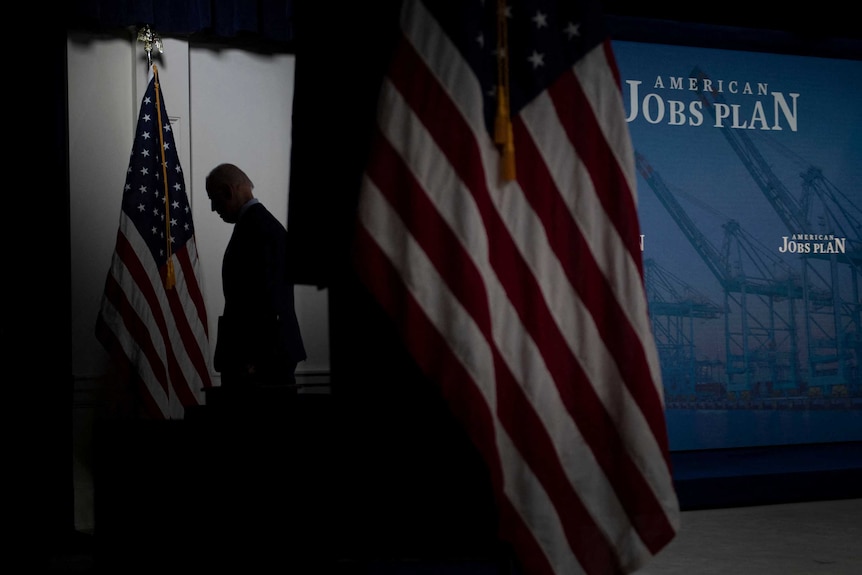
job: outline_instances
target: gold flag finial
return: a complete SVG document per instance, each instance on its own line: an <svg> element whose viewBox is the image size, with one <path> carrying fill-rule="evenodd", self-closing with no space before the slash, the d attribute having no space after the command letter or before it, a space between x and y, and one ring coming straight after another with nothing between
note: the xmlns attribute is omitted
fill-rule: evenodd
<svg viewBox="0 0 862 575"><path fill-rule="evenodd" d="M157 34L153 32L148 24L145 24L138 30L137 41L144 43L144 47L147 57L148 70L152 65L152 52L154 48L157 49L159 54L163 53L163 47L161 39Z"/></svg>

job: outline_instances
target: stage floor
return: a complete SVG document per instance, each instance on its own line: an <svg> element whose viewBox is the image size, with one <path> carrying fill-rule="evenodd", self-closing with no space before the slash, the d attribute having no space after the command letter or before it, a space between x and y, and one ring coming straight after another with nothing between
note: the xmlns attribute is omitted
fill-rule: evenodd
<svg viewBox="0 0 862 575"><path fill-rule="evenodd" d="M688 511L682 513L681 530L673 542L636 575L854 575L862 572L862 499L851 499Z"/></svg>
<svg viewBox="0 0 862 575"><path fill-rule="evenodd" d="M858 575L862 569L862 499L850 499L687 511L682 513L681 529L675 540L636 575ZM370 564L342 565L339 573L361 573L365 575L421 575L452 574L512 575L487 564L441 563L432 565L413 562L381 560ZM76 545L52 554L49 564L49 573L96 573L97 562L92 553L96 546L88 539L94 536L82 534Z"/></svg>

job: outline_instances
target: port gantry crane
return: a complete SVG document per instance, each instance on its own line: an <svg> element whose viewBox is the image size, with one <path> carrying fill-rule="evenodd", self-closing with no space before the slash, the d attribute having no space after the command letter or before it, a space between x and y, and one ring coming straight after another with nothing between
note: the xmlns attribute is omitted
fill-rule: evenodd
<svg viewBox="0 0 862 575"><path fill-rule="evenodd" d="M714 319L721 316L722 308L671 273L653 258L645 258L644 263L644 275L652 326L661 365L663 383L667 400L671 403L689 401L695 398L700 389L708 388L714 383L723 384L723 380L716 380L713 373L714 360L697 359L695 337L695 320Z"/></svg>
<svg viewBox="0 0 862 575"><path fill-rule="evenodd" d="M791 238L795 234L806 236L832 238L833 246L840 244L844 251L839 250L800 254L803 291L801 297L804 307L808 379L807 384L812 394L825 393L838 396L837 390L860 394L860 362L862 358L862 301L860 297L859 279L862 262L862 217L857 206L827 181L819 168L811 167L801 173L803 192L801 201L797 201L777 176L745 130L722 124L719 128L733 150L783 223ZM715 104L726 104L720 92L703 90L704 81L710 77L696 66L690 76L696 79L696 94L705 109L715 118ZM841 278L848 278L845 286Z"/></svg>
<svg viewBox="0 0 862 575"><path fill-rule="evenodd" d="M724 298L723 309L725 342L725 390L738 398L757 396L780 390L789 393L800 385L797 361L797 331L795 301L802 296L802 288L798 278L784 262L764 249L732 219L723 225L724 241L720 252L691 219L659 174L649 163L643 154L636 152L636 168L722 288ZM653 308L653 295L647 282L651 314L658 317L665 306Z"/></svg>

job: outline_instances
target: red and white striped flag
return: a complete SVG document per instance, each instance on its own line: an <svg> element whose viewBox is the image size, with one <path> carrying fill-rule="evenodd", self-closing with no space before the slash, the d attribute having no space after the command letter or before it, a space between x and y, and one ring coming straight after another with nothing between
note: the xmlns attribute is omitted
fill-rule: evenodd
<svg viewBox="0 0 862 575"><path fill-rule="evenodd" d="M124 188L116 244L96 325L97 337L130 378L134 394L133 403L141 406L139 415L157 419L183 419L186 407L204 404L203 389L211 386L207 317L200 280L200 264L197 252L191 208L155 65L141 107Z"/></svg>
<svg viewBox="0 0 862 575"><path fill-rule="evenodd" d="M512 542L525 574L631 573L671 542L678 528L679 510L671 475L659 364L648 315L639 238L635 167L614 57L597 8L583 2L439 2L406 0L401 13L401 35L381 92L374 144L360 194L357 257L358 273L398 326L414 359L439 386L488 463L499 506L502 536ZM494 130L499 114L503 130Z"/></svg>

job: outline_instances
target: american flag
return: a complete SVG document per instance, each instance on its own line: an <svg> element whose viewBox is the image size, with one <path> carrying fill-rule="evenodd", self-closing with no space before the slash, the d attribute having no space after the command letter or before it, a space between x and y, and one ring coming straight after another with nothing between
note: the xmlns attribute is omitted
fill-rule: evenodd
<svg viewBox="0 0 862 575"><path fill-rule="evenodd" d="M439 2L406 0L401 8L401 33L380 94L375 139L360 193L356 264L363 281L391 315L417 363L435 381L481 451L489 467L499 507L501 535L512 543L524 572L530 574L631 573L671 542L678 529L679 507L672 480L658 358L648 316L639 239L634 156L627 127L615 59L597 7L586 2ZM514 150L514 175L501 177L501 146L495 143L496 94L507 85ZM498 28L498 9L506 26Z"/></svg>
<svg viewBox="0 0 862 575"><path fill-rule="evenodd" d="M141 106L123 192L118 234L96 326L97 337L130 376L143 417L160 419L183 419L186 407L204 404L203 389L211 386L207 317L200 278L200 263L197 251L191 209L169 119L154 66Z"/></svg>

